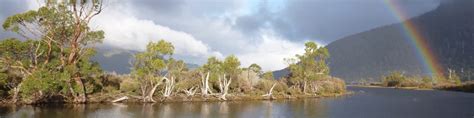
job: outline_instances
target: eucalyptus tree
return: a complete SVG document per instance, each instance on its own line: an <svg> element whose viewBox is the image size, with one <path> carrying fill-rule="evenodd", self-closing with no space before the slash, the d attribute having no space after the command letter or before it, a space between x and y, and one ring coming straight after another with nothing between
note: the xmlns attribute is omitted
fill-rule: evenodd
<svg viewBox="0 0 474 118"><path fill-rule="evenodd" d="M212 91L210 87L209 86L209 82L210 80L215 81L219 77L222 72L222 62L218 59L215 57L213 56L208 58L207 63L202 66L199 70L200 70L201 78L201 93L203 96L207 96L210 94L212 94Z"/></svg>
<svg viewBox="0 0 474 118"><path fill-rule="evenodd" d="M157 87L161 84L164 79L168 79L162 74L167 72L167 63L168 63L174 50L174 46L170 43L163 40L156 42L150 42L146 47L146 51L142 52L135 55L135 59L133 63L132 76L138 80L140 88L141 94L141 99L145 102L155 102L152 98L155 92ZM171 80L166 80L169 81Z"/></svg>
<svg viewBox="0 0 474 118"><path fill-rule="evenodd" d="M311 42L306 42L305 45L305 53L302 55L297 54L295 59L288 59L287 61L289 62L291 75L290 80L291 81L302 88L304 93L306 92L306 85L308 80L317 80L329 74L329 68L327 64L326 65L326 61L329 57L329 53L327 49L323 47L318 47L317 43Z"/></svg>
<svg viewBox="0 0 474 118"><path fill-rule="evenodd" d="M237 77L241 72L242 69L240 67L241 64L237 57L235 55L231 55L225 58L223 63L222 64L222 71L230 77L228 78L237 78Z"/></svg>
<svg viewBox="0 0 474 118"><path fill-rule="evenodd" d="M263 78L262 76L263 79L272 80L274 79L273 72L272 71L268 71L268 72L263 73Z"/></svg>
<svg viewBox="0 0 474 118"><path fill-rule="evenodd" d="M239 74L241 73L241 69L239 68L240 64L240 62L236 56L235 55L231 55L227 57L226 57L223 63L222 64L222 69L223 73L222 77L223 78L219 77L219 84L221 95L220 99L226 100L226 95L228 94L229 86L232 81L237 79Z"/></svg>
<svg viewBox="0 0 474 118"><path fill-rule="evenodd" d="M258 75L262 74L261 73L261 69L263 69L257 64L254 63L250 65L247 69L247 78L250 79L250 73L251 71L257 74Z"/></svg>
<svg viewBox="0 0 474 118"><path fill-rule="evenodd" d="M36 10L31 10L8 17L3 24L4 29L18 34L29 41L23 42L29 45L26 53L30 55L22 61L17 60L9 66L20 70L22 74L23 78L30 78L31 80L40 81L46 77L45 72L49 72L53 77L58 79L53 81L64 81L67 86L61 88L68 88L69 93L74 97L75 102L87 102L86 89L84 82L88 73L82 71L81 66L85 63L89 64L88 60L94 53L94 49L93 44L100 43L104 36L104 32L99 30L93 30L88 26L94 17L101 13L102 9L102 0L67 0L61 1L49 0L45 0L45 5ZM35 88L33 87L21 86L28 88ZM32 90L42 93L40 90ZM5 59L10 57L1 57Z"/></svg>

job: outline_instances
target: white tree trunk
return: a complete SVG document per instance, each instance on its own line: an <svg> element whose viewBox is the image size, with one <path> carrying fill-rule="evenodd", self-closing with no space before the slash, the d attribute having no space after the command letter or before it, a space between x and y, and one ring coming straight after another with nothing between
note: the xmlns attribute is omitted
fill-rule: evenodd
<svg viewBox="0 0 474 118"><path fill-rule="evenodd" d="M155 83L151 81L150 80L150 84L146 84L141 86L142 96L141 98L143 102L156 102L153 98L154 92L155 94L156 89L161 83L161 81L159 80ZM152 88L150 89L147 87L151 86Z"/></svg>
<svg viewBox="0 0 474 118"><path fill-rule="evenodd" d="M13 88L14 96L13 94L12 102L15 103L18 101L18 97L20 89L22 84L20 83L19 85Z"/></svg>
<svg viewBox="0 0 474 118"><path fill-rule="evenodd" d="M183 90L186 94L188 96L193 96L195 94L196 90L193 86L192 88L191 88L187 90Z"/></svg>
<svg viewBox="0 0 474 118"><path fill-rule="evenodd" d="M264 96L270 96L271 97L272 96L272 92L273 90L276 85L276 83L274 83L267 94L263 95Z"/></svg>
<svg viewBox="0 0 474 118"><path fill-rule="evenodd" d="M163 92L163 96L165 97L169 97L171 95L175 85L174 86L175 79L174 81L174 77L171 77L171 79L169 79L165 77L164 76L165 82L165 91Z"/></svg>
<svg viewBox="0 0 474 118"><path fill-rule="evenodd" d="M123 96L125 97L122 97L112 101L114 103L118 102L129 99L128 96Z"/></svg>
<svg viewBox="0 0 474 118"><path fill-rule="evenodd" d="M205 77L203 75L201 81L202 85L201 88L201 92L203 96L206 96L210 93L212 92L209 90L209 79L210 73L209 71Z"/></svg>
<svg viewBox="0 0 474 118"><path fill-rule="evenodd" d="M308 81L304 80L303 91L304 94L308 94L306 92L307 82Z"/></svg>
<svg viewBox="0 0 474 118"><path fill-rule="evenodd" d="M221 91L221 95L220 99L225 100L226 100L226 95L228 94L229 86L231 82L231 79L230 78L228 79L227 80L224 73L223 80L220 76L219 79L219 86Z"/></svg>

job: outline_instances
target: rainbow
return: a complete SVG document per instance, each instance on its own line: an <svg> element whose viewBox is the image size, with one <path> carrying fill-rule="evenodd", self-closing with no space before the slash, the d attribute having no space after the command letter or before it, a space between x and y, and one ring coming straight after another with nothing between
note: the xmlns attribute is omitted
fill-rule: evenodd
<svg viewBox="0 0 474 118"><path fill-rule="evenodd" d="M435 54L432 51L426 39L419 31L414 23L406 19L410 18L405 14L405 12L400 7L398 3L394 0L384 0L387 5L397 19L401 21L405 20L405 22L401 22L403 23L403 28L407 37L415 48L419 56L420 61L423 63L425 71L429 71L427 72L433 77L442 77L444 72L442 67L439 63L437 59Z"/></svg>

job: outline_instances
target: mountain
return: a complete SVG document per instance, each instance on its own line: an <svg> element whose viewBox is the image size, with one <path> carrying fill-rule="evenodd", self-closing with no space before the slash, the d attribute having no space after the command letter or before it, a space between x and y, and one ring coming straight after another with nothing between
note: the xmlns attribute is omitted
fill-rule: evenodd
<svg viewBox="0 0 474 118"><path fill-rule="evenodd" d="M345 79L347 81L351 81L366 78L372 78L377 79L391 71L402 71L408 74L430 74L424 71L423 65L417 52L406 33L402 23L398 23L374 29L353 35L334 41L326 46L330 52L331 56L329 63L331 70L331 75ZM441 0L440 6L434 10L413 18L404 22L412 22L417 28L419 32L426 40L442 67L453 69L465 79L471 79L474 74L474 0Z"/></svg>
<svg viewBox="0 0 474 118"><path fill-rule="evenodd" d="M110 72L115 72L119 74L126 74L130 73L131 69L131 63L134 54L139 53L135 51L124 50L115 48L113 48L104 46L97 49L97 54L92 58L93 60L98 62L102 68L104 70ZM187 68L192 69L190 70L195 69L199 67L200 66L196 64L186 63Z"/></svg>

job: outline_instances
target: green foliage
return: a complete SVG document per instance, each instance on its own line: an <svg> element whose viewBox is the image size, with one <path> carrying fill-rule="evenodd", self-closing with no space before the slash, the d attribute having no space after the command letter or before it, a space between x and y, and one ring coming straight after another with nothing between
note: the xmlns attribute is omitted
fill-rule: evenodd
<svg viewBox="0 0 474 118"><path fill-rule="evenodd" d="M124 92L125 93L138 95L140 86L140 83L134 79L132 78L121 78L123 79L120 84L120 91Z"/></svg>
<svg viewBox="0 0 474 118"><path fill-rule="evenodd" d="M180 81L176 83L176 89L179 90L188 90L192 88L194 88L196 90L200 88L197 88L197 85L201 84L201 80L198 78L189 78L187 79L183 79Z"/></svg>
<svg viewBox="0 0 474 118"><path fill-rule="evenodd" d="M260 74L262 70L261 71L262 68L257 64L254 63L252 64L248 67L249 70L254 72L258 74Z"/></svg>
<svg viewBox="0 0 474 118"><path fill-rule="evenodd" d="M384 86L393 87L401 87L403 82L406 81L406 77L400 72L396 71L391 73L387 76L383 77L382 82L382 83Z"/></svg>
<svg viewBox="0 0 474 118"><path fill-rule="evenodd" d="M168 73L172 76L178 79L184 79L185 71L188 71L188 69L184 61L180 60L176 61L176 60L171 58L171 59L168 60L168 65L167 63L168 67L167 66L168 70Z"/></svg>
<svg viewBox="0 0 474 118"><path fill-rule="evenodd" d="M329 74L329 68L327 64L326 63L327 58L329 58L329 53L327 49L323 47L318 47L318 45L314 42L306 42L305 44L306 48L305 49L305 53L302 55L296 55L296 59L292 58L286 59L287 63L289 63L290 75L290 76L289 80L290 84L301 84L306 81L311 80L317 80L322 78Z"/></svg>
<svg viewBox="0 0 474 118"><path fill-rule="evenodd" d="M336 78L331 78L333 79L325 79L322 81L316 81L317 83L315 84L317 89L316 94L325 95L330 95L336 93L341 94L339 93L344 93L346 90L346 86L344 81L340 79Z"/></svg>
<svg viewBox="0 0 474 118"><path fill-rule="evenodd" d="M95 31L88 27L89 23L93 17L100 13L102 2L98 0L82 0L79 4L74 1L65 1L61 2L46 0L46 5L36 10L31 10L26 12L13 15L7 18L2 25L3 29L16 33L25 38L27 41L21 41L17 39L7 39L0 42L0 60L5 63L3 67L9 69L5 72L7 76L16 75L20 75L21 78L16 85L22 85L20 89L23 95L38 93L42 93L39 97L58 94L69 95L65 90L69 88L77 92L93 92L100 89L100 81L98 78L102 72L98 64L88 60L95 54L94 47L90 44L100 43L104 38L104 31ZM79 78L79 80L71 80L74 78ZM86 90L82 89L85 84Z"/></svg>
<svg viewBox="0 0 474 118"><path fill-rule="evenodd" d="M170 66L172 68L178 67L174 65L183 66L176 63L171 57L174 50L174 46L169 42L163 41L165 40L161 40L157 42L149 42L145 50L147 51L136 54L131 74L133 78L138 79L138 83L141 91L141 96L146 96L151 93L154 93L155 90L153 88L157 85L162 82L162 77L167 75L162 75L163 73L167 73L171 74L175 73L178 69L174 69L173 71L169 71ZM136 87L134 82L130 82L124 85L125 90L130 90L134 91Z"/></svg>
<svg viewBox="0 0 474 118"><path fill-rule="evenodd" d="M382 81L382 85L384 86L393 87L407 87L426 88L432 88L433 86L433 79L427 76L406 76L404 75L400 72L394 71L396 72L392 72L390 75L383 77Z"/></svg>
<svg viewBox="0 0 474 118"><path fill-rule="evenodd" d="M274 80L266 79L262 79L264 80L260 80L258 84L254 87L257 89L261 91L264 91L265 93L269 91L273 85L274 83L275 85L275 86L273 90L274 93L282 92L286 92L288 88L288 86L286 86L286 83L284 83Z"/></svg>
<svg viewBox="0 0 474 118"><path fill-rule="evenodd" d="M301 89L298 87L292 87L288 88L286 93L290 95L299 95L303 94Z"/></svg>
<svg viewBox="0 0 474 118"><path fill-rule="evenodd" d="M65 93L68 91L69 83L68 85L69 77L70 77L69 73L62 73L50 71L43 69L39 69L41 70L36 71L30 76L23 80L22 85L20 90L21 92L21 96L24 98L31 99L31 97L36 97L35 94L39 94L40 90L42 95L44 96L55 95L62 94L60 93Z"/></svg>
<svg viewBox="0 0 474 118"><path fill-rule="evenodd" d="M271 71L267 71L269 72L265 72L263 75L263 79L272 80L274 79L273 72Z"/></svg>
<svg viewBox="0 0 474 118"><path fill-rule="evenodd" d="M135 60L133 66L132 75L138 78L153 78L153 76L159 75L164 72L167 67L166 63L170 57L173 53L174 49L174 46L170 43L163 40L159 40L161 41L155 43L151 42L147 45L146 50L145 52L142 52L135 55Z"/></svg>
<svg viewBox="0 0 474 118"><path fill-rule="evenodd" d="M240 62L236 56L235 55L231 55L227 57L226 57L223 63L222 64L222 69L225 73L226 74L232 78L237 78L237 76L241 71L240 67L239 69L240 63Z"/></svg>
<svg viewBox="0 0 474 118"><path fill-rule="evenodd" d="M210 57L209 57L206 64L204 64L200 70L204 72L205 73L210 72L210 76L209 81L212 83L218 80L218 77L223 75L222 74L224 73L222 69L222 63L224 63L215 57L214 56Z"/></svg>

